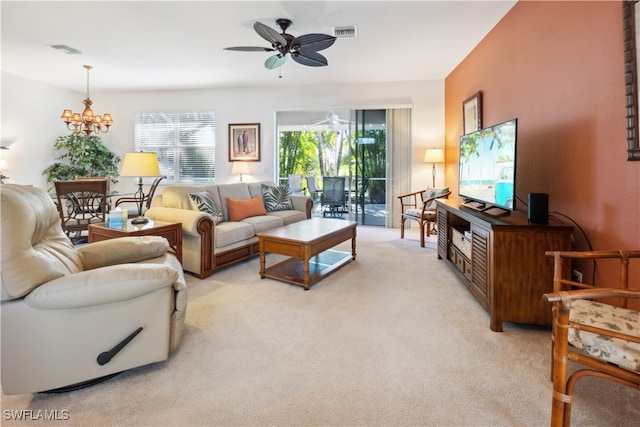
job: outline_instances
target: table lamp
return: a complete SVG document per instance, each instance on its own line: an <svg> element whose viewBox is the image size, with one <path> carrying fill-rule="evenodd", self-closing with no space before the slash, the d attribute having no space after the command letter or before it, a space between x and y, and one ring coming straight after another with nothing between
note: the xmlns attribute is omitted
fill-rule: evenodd
<svg viewBox="0 0 640 427"><path fill-rule="evenodd" d="M120 176L131 177L138 177L138 189L134 196L137 200L138 212L138 217L132 220L132 224L146 224L149 220L143 216L142 209L144 201L144 193L142 189L143 184L142 177L157 177L161 175L157 156L156 152L144 152L129 152L125 154Z"/></svg>
<svg viewBox="0 0 640 427"><path fill-rule="evenodd" d="M233 175L240 175L240 182L244 181L243 180L243 174L248 174L249 172L248 164L246 162L240 161L235 161L237 162L233 162L231 173Z"/></svg>
<svg viewBox="0 0 640 427"><path fill-rule="evenodd" d="M435 164L438 163L444 163L444 154L443 149L434 148L430 148L425 150L423 162L428 163L433 163L432 171L432 175L433 181L432 188L435 188L436 171Z"/></svg>

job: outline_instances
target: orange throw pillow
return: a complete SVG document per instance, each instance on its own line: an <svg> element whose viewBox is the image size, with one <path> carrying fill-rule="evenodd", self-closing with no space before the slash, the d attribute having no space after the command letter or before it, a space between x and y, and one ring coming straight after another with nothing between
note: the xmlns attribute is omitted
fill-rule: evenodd
<svg viewBox="0 0 640 427"><path fill-rule="evenodd" d="M226 198L227 205L230 221L235 222L250 217L255 216L266 215L266 211L262 199L261 195L257 195L250 199L234 199Z"/></svg>

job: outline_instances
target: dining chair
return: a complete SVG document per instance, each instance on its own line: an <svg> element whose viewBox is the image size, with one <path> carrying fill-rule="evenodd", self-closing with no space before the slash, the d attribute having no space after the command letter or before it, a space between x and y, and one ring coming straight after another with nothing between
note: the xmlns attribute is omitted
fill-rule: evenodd
<svg viewBox="0 0 640 427"><path fill-rule="evenodd" d="M94 223L106 222L108 210L108 178L95 178L91 179L84 179L69 181L55 181L54 185L56 193L58 210L60 217L62 227L66 235L75 243L86 242L87 238L82 232L88 232L88 225Z"/></svg>

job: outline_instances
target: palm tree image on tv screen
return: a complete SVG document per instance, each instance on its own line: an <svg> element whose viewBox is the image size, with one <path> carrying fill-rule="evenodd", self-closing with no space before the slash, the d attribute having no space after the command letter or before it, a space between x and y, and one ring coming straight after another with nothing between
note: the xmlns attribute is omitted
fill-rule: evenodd
<svg viewBox="0 0 640 427"><path fill-rule="evenodd" d="M459 195L470 201L476 202L482 207L497 207L509 210L515 209L515 177L517 134L517 118L461 136L460 141L460 162Z"/></svg>

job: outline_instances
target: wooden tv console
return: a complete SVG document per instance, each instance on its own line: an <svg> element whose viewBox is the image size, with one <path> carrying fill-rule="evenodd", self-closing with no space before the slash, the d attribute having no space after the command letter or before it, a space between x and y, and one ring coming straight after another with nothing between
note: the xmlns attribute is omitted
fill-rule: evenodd
<svg viewBox="0 0 640 427"><path fill-rule="evenodd" d="M456 201L439 199L437 203L438 257L446 262L490 315L490 328L494 331L502 331L502 322L509 322L546 325L551 325L551 307L543 299L543 293L553 292L553 261L545 256L545 251L570 251L573 227L558 222L547 224L529 224L526 213L514 211L507 215L497 217L457 205Z"/></svg>

